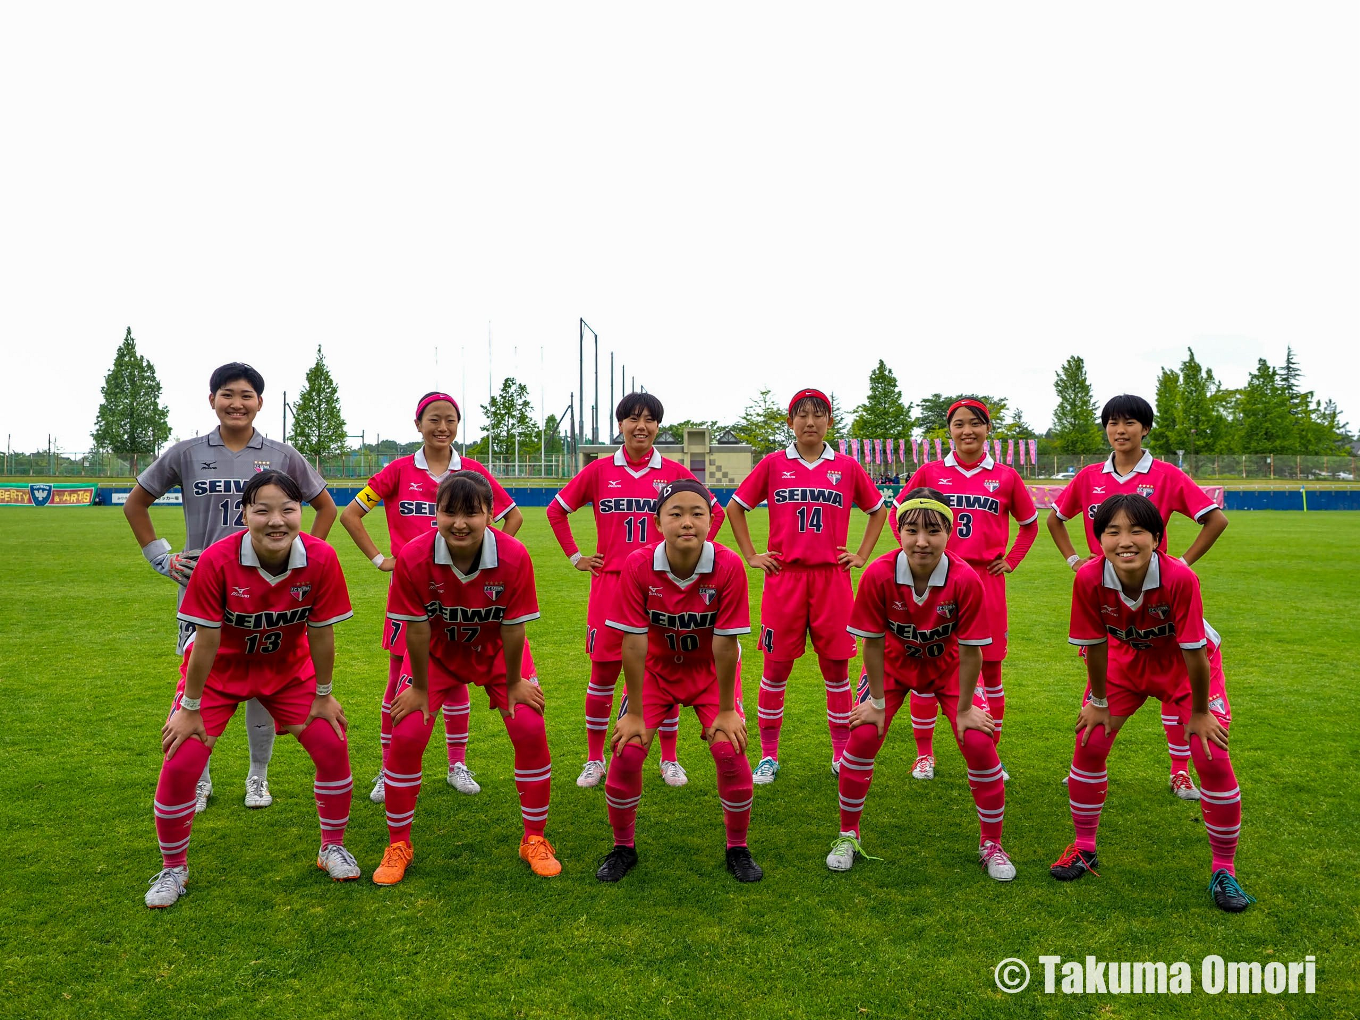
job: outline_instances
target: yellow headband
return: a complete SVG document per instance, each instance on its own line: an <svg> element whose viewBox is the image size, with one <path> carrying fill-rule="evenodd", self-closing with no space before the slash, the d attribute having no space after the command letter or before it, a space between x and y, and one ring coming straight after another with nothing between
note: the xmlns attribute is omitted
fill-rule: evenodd
<svg viewBox="0 0 1360 1020"><path fill-rule="evenodd" d="M915 498L908 500L899 506L897 513L897 518L900 525L907 512L913 509L927 509L943 514L952 526L953 520L953 513L951 508L947 505L931 498Z"/></svg>

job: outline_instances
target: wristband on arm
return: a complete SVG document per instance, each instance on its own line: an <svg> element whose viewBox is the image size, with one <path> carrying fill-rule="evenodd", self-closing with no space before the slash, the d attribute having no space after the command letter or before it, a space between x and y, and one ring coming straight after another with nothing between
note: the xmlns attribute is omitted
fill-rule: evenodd
<svg viewBox="0 0 1360 1020"><path fill-rule="evenodd" d="M322 697L331 695L333 687L333 682L322 685L320 684L316 685L315 697Z"/></svg>
<svg viewBox="0 0 1360 1020"><path fill-rule="evenodd" d="M186 696L181 698L180 703L180 709L188 711L200 711L202 698L190 698Z"/></svg>

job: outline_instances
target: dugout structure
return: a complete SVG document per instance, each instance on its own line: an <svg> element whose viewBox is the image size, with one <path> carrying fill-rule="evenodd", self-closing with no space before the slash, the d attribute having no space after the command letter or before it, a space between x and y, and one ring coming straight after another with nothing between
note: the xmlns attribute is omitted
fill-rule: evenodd
<svg viewBox="0 0 1360 1020"><path fill-rule="evenodd" d="M657 435L655 447L662 455L680 463L689 469L699 481L710 488L735 488L750 474L754 463L754 449L749 445L741 443L729 429L713 438L709 429L685 429L682 437L664 428ZM592 461L602 457L612 457L622 445L622 434L616 434L610 444L584 444L579 447L576 466L578 472Z"/></svg>

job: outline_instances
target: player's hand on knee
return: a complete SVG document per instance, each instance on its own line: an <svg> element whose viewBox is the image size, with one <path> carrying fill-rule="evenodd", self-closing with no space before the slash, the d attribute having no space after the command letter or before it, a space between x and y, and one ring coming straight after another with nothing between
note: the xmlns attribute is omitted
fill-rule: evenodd
<svg viewBox="0 0 1360 1020"><path fill-rule="evenodd" d="M1088 702L1082 707L1078 717L1076 731L1081 733L1081 745L1086 746L1091 732L1098 726L1103 726L1107 737L1111 731L1111 718L1108 708L1100 708Z"/></svg>
<svg viewBox="0 0 1360 1020"><path fill-rule="evenodd" d="M420 712L423 717L423 722L428 726L431 717L427 692L419 691L413 687L407 686L394 698L390 713L393 726L397 725L407 716L415 712Z"/></svg>
<svg viewBox="0 0 1360 1020"><path fill-rule="evenodd" d="M1214 715L1207 713L1192 713L1186 727L1188 737L1199 736L1206 756L1209 760L1213 759L1211 745L1219 747L1224 751L1228 750L1228 731Z"/></svg>
<svg viewBox="0 0 1360 1020"><path fill-rule="evenodd" d="M990 737L995 734L996 726L993 717L976 705L970 705L957 713L956 720L956 730L961 741L965 731L971 729L977 730Z"/></svg>
<svg viewBox="0 0 1360 1020"><path fill-rule="evenodd" d="M527 705L542 715L545 704L545 697L540 687L536 684L522 678L512 687L507 687L507 713L513 717L517 705Z"/></svg>
<svg viewBox="0 0 1360 1020"><path fill-rule="evenodd" d="M851 711L848 725L852 729L862 725L874 725L880 738L884 735L886 713L885 709L876 709L867 700L856 704Z"/></svg>
<svg viewBox="0 0 1360 1020"><path fill-rule="evenodd" d="M747 746L747 734L745 720L736 710L720 712L712 725L704 733L704 738L711 745L723 740L730 741L738 753L744 754Z"/></svg>
<svg viewBox="0 0 1360 1020"><path fill-rule="evenodd" d="M347 727L347 721L341 705L334 695L317 695L313 701L309 714L304 724L304 730L316 719L322 719L330 723L336 734L343 741Z"/></svg>
<svg viewBox="0 0 1360 1020"><path fill-rule="evenodd" d="M642 719L629 711L616 720L611 738L611 752L617 755L631 742L636 742L639 746L646 747L645 731L646 727Z"/></svg>
<svg viewBox="0 0 1360 1020"><path fill-rule="evenodd" d="M162 730L162 748L166 762L171 759L182 744L189 739L196 738L206 743L207 735L203 722L201 712L179 708L169 717Z"/></svg>

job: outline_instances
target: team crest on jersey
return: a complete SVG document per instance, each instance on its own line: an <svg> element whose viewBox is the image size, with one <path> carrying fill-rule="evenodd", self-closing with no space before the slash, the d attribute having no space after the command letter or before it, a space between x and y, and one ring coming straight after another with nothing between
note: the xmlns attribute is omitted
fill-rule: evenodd
<svg viewBox="0 0 1360 1020"><path fill-rule="evenodd" d="M1150 484L1142 484L1137 487L1137 493L1147 498L1151 498L1154 491L1154 486Z"/></svg>
<svg viewBox="0 0 1360 1020"><path fill-rule="evenodd" d="M249 599L249 588L247 587L232 586L231 596L245 599Z"/></svg>
<svg viewBox="0 0 1360 1020"><path fill-rule="evenodd" d="M1223 698L1216 696L1210 700L1208 707L1210 711L1214 711L1222 713L1227 709Z"/></svg>
<svg viewBox="0 0 1360 1020"><path fill-rule="evenodd" d="M290 593L293 598L300 602L312 589L312 584L302 584L296 585L290 587Z"/></svg>
<svg viewBox="0 0 1360 1020"><path fill-rule="evenodd" d="M716 588L711 586L699 586L698 592L705 605L710 605L716 596Z"/></svg>
<svg viewBox="0 0 1360 1020"><path fill-rule="evenodd" d="M1164 620L1169 616L1170 608L1166 603L1148 606L1148 612L1160 619Z"/></svg>
<svg viewBox="0 0 1360 1020"><path fill-rule="evenodd" d="M484 585L484 594L493 602L498 599L505 589L505 585L501 583L489 583Z"/></svg>
<svg viewBox="0 0 1360 1020"><path fill-rule="evenodd" d="M995 492L999 486L999 480L993 479L988 479L983 482L985 488L990 492Z"/></svg>
<svg viewBox="0 0 1360 1020"><path fill-rule="evenodd" d="M659 494L664 487L668 484L664 479L654 479L652 483L655 491Z"/></svg>
<svg viewBox="0 0 1360 1020"><path fill-rule="evenodd" d="M957 607L956 602L944 602L936 606L936 612L943 617L947 619L952 618L955 614Z"/></svg>
<svg viewBox="0 0 1360 1020"><path fill-rule="evenodd" d="M836 486L843 475L842 472L838 471L827 471L826 476L832 486Z"/></svg>
<svg viewBox="0 0 1360 1020"><path fill-rule="evenodd" d="M255 472L259 473L269 469L271 465L271 461L267 460L256 460L254 463Z"/></svg>

